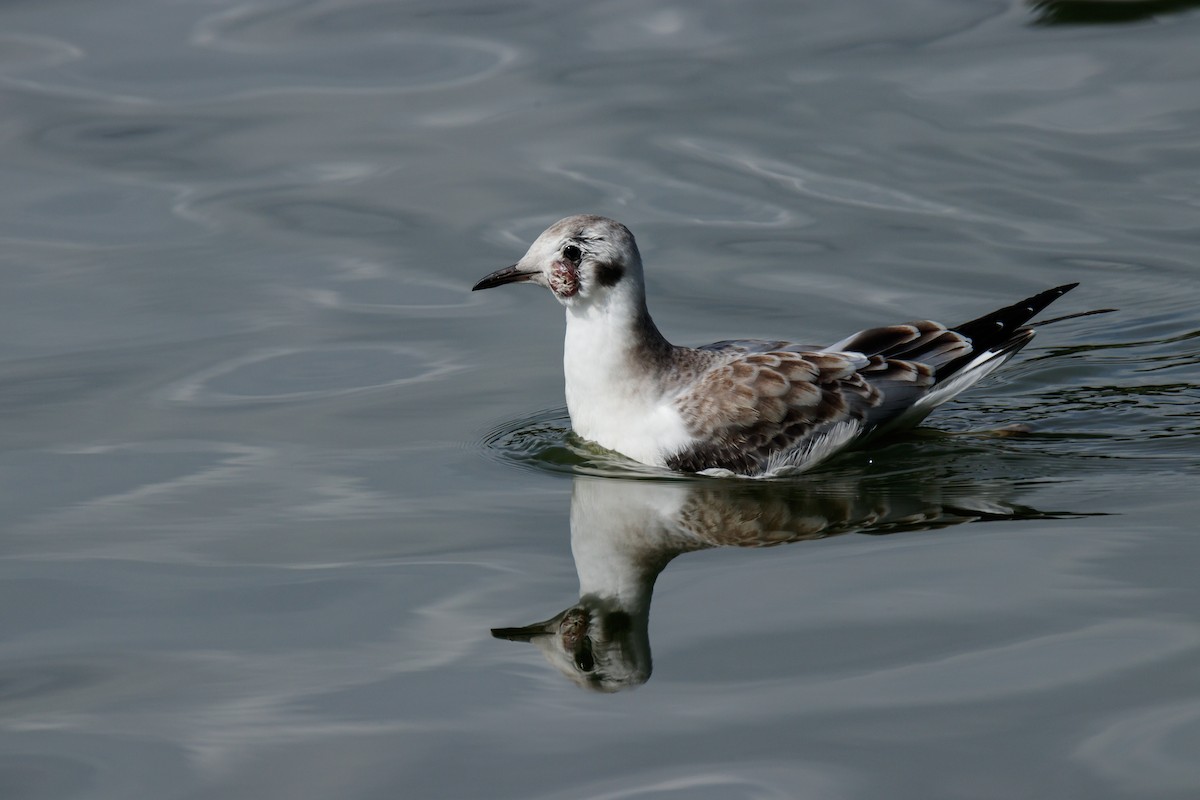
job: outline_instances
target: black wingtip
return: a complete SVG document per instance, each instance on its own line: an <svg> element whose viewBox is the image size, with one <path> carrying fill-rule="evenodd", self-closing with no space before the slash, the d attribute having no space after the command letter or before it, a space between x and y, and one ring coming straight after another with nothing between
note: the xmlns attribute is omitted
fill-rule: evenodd
<svg viewBox="0 0 1200 800"><path fill-rule="evenodd" d="M1024 327L1035 316L1056 300L1080 284L1076 282L1058 286L1041 292L1018 302L952 328L956 332L968 338L972 345L971 352L939 368L937 375L939 380L954 373L983 350L990 350L1014 352L1032 339L1032 329Z"/></svg>
<svg viewBox="0 0 1200 800"><path fill-rule="evenodd" d="M977 351L1003 341L1021 326L1025 324L1053 302L1080 284L1076 282L1046 290L1016 303L952 328L956 331L971 339Z"/></svg>

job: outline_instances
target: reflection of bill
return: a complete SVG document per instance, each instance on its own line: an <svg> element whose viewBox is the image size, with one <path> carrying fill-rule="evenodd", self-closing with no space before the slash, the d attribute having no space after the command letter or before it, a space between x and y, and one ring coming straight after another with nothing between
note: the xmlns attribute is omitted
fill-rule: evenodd
<svg viewBox="0 0 1200 800"><path fill-rule="evenodd" d="M655 578L676 555L717 546L761 547L852 532L883 533L934 528L985 519L1022 519L1052 516L1009 503L999 496L1014 491L1008 483L991 481L975 485L959 482L948 488L929 481L863 483L852 479L824 481L819 485L717 481L638 481L577 477L573 486L571 513L572 550L580 583L580 601L550 619L522 627L492 629L494 637L534 643L552 664L581 687L611 692L646 682L650 675L649 611Z"/></svg>

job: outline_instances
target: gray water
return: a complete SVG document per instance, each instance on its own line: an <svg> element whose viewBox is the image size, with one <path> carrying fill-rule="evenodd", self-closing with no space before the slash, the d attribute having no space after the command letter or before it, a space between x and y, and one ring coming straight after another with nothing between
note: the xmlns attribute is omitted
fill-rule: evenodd
<svg viewBox="0 0 1200 800"><path fill-rule="evenodd" d="M1192 798L1200 794L1200 416L1200 46L1200 15L1189 2L1115 7L931 0L804 3L214 2L29 0L0 7L0 794L3 798ZM547 294L521 286L470 294L474 280L513 261L548 223L581 210L617 217L638 234L658 327L679 344L757 336L829 343L865 326L922 317L959 322L1053 285L1081 281L1053 313L1117 306L1119 312L1052 325L1005 371L929 420L932 431L838 461L804 478L765 484L656 477L572 439L562 406L561 311ZM603 657L604 687L537 646L494 639L488 629L542 621L577 603L584 583L630 580L646 610L628 615L628 648ZM1034 427L1029 436L962 435L1017 423Z"/></svg>

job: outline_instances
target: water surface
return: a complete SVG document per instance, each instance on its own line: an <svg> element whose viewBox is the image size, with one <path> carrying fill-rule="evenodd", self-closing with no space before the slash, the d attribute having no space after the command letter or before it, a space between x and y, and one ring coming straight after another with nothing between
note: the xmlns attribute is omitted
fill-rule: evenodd
<svg viewBox="0 0 1200 800"><path fill-rule="evenodd" d="M1192 3L994 3L917 0L848 4L369 2L180 3L59 0L0 9L0 269L0 793L6 798L868 798L1194 798L1200 790L1200 538L1196 537L1200 383L1198 15ZM562 405L561 311L546 294L522 287L471 295L474 280L511 262L554 219L584 210L620 218L639 236L656 323L679 344L755 336L829 343L865 326L925 316L954 324L1055 284L1082 282L1054 311L1116 306L1120 312L1050 326L1006 371L930 419L931 431L779 483L683 479L641 469L572 438ZM599 598L621 653L602 655L608 689L531 645L498 640L489 631L549 619L590 593ZM612 605L598 588L626 584L633 606ZM985 435L1010 423L1033 426L1028 436Z"/></svg>

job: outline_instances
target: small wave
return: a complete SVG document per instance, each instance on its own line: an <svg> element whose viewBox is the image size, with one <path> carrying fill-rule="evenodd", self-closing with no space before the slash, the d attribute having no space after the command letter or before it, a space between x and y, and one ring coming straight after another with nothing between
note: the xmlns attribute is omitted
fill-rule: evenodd
<svg viewBox="0 0 1200 800"><path fill-rule="evenodd" d="M484 436L481 444L484 451L500 460L532 470L571 475L585 475L631 479L688 480L687 476L635 462L619 454L584 440L572 431L567 409L560 408L546 410L498 424Z"/></svg>

